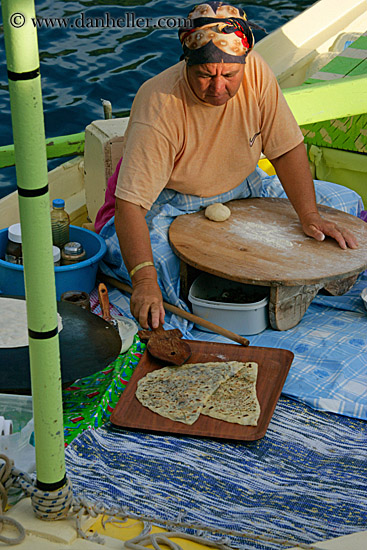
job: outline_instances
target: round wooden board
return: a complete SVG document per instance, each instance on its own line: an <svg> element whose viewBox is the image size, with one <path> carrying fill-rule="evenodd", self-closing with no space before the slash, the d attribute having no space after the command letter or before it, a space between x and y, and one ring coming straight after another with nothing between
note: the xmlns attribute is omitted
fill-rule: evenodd
<svg viewBox="0 0 367 550"><path fill-rule="evenodd" d="M322 243L304 235L296 213L287 199L269 198L255 198L231 201L227 205L231 211L231 217L224 222L213 222L206 218L203 210L196 213L178 216L170 226L169 237L172 248L181 260L197 269L232 280L251 284L297 286L327 282L358 274L367 268L367 224L359 218L335 209L319 205L319 212L329 220L352 231L357 237L359 245L357 249L342 250L334 239L328 238Z"/></svg>

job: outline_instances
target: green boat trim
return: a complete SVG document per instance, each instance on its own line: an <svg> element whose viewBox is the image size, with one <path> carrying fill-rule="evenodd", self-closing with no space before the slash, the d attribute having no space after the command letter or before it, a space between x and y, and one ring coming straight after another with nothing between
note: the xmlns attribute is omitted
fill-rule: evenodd
<svg viewBox="0 0 367 550"><path fill-rule="evenodd" d="M81 155L84 153L85 133L84 131L78 133L46 139L46 145L47 159L53 159ZM4 146L0 147L0 168L10 167L15 165L14 144Z"/></svg>
<svg viewBox="0 0 367 550"><path fill-rule="evenodd" d="M367 112L367 75L361 75L345 79L341 79L336 82L317 82L306 86L284 89L283 93L297 121L300 126L321 122L342 117L350 117ZM74 134L46 139L47 160L84 154L85 131ZM14 145L0 146L0 168L15 166ZM345 104L345 97L349 98L348 105Z"/></svg>

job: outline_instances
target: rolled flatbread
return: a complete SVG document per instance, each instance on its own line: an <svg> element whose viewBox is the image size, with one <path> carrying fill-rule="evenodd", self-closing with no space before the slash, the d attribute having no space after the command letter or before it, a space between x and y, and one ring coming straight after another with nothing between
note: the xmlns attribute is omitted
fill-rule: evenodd
<svg viewBox="0 0 367 550"><path fill-rule="evenodd" d="M27 317L26 304L25 300L4 297L0 299L0 348L12 348L29 346ZM62 318L58 312L58 332L62 331Z"/></svg>

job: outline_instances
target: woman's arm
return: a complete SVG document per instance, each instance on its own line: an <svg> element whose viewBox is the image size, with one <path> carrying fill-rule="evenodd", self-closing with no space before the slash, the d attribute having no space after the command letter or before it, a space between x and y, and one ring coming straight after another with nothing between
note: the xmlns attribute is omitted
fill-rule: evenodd
<svg viewBox="0 0 367 550"><path fill-rule="evenodd" d="M321 242L327 236L334 238L342 249L351 248L357 248L358 244L356 238L348 229L341 227L321 217L318 211L316 201L313 181L304 144L302 143L293 149L279 157L271 160L282 185L300 220L304 233L309 236Z"/></svg>
<svg viewBox="0 0 367 550"><path fill-rule="evenodd" d="M115 223L116 232L118 237L122 256L125 264L129 272L135 267L141 263L153 260L149 231L145 220L146 210L138 205L116 198ZM157 274L154 266L145 266L137 271L132 277L133 292L131 297L130 306L131 312L143 328L153 328L157 328L160 322L164 323L165 314L162 295L157 280Z"/></svg>

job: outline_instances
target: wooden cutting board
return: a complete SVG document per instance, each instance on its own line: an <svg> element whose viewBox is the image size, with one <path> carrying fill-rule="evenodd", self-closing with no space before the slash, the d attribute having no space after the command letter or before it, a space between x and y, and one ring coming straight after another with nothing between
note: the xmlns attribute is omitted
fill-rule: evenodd
<svg viewBox="0 0 367 550"><path fill-rule="evenodd" d="M319 205L320 214L338 225L346 227L355 234L359 243L359 248L342 250L333 239L328 238L323 242L318 242L304 234L296 213L287 199L269 198L255 198L231 201L227 205L231 211L231 217L223 223L214 222L206 218L203 210L196 213L183 215L176 218L170 226L169 237L172 248L182 261L202 271L243 283L258 284L267 286L276 285L297 286L328 282L355 275L367 268L367 224L357 217L335 209Z"/></svg>
<svg viewBox="0 0 367 550"><path fill-rule="evenodd" d="M247 441L261 439L265 434L277 403L294 356L292 352L282 349L276 349L260 347L245 347L234 344L215 343L199 341L189 341L192 353L189 363L203 362L234 361L248 362L253 361L258 363L257 394L261 409L260 415L257 426L242 426L201 415L197 421L191 426L165 418L142 406L135 396L138 381L149 372L165 366L145 352L111 416L111 422L121 428L163 433Z"/></svg>

